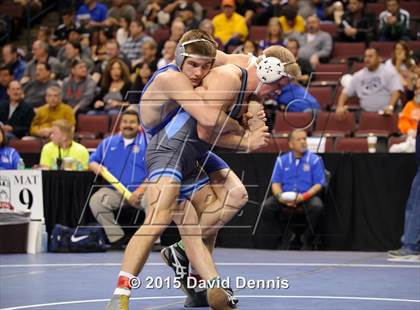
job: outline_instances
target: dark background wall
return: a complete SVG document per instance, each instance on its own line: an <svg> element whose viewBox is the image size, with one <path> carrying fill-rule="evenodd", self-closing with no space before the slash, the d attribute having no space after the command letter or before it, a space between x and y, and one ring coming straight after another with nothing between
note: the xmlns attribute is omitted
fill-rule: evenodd
<svg viewBox="0 0 420 310"><path fill-rule="evenodd" d="M382 251L398 247L403 228L405 206L416 167L414 154L322 154L326 167L332 175L329 187L324 194L326 209L315 232L322 240L321 249L332 250L347 250ZM246 185L249 193L249 202L229 224L230 228L223 228L219 235L218 246L233 247L254 248L256 242L252 233L256 225L261 203L267 195L271 195L269 184L276 154L248 154L222 153L221 155ZM91 189L94 182L93 174L86 172L73 172L45 171L43 175L44 191L44 205L48 230L50 231L55 223L59 223L71 226L91 222L93 218L86 203L92 193ZM169 228L162 237L163 243L169 243L178 239L177 228ZM142 215L135 224L131 221L136 215L134 210L129 208L122 217L122 221L134 226L142 222Z"/></svg>

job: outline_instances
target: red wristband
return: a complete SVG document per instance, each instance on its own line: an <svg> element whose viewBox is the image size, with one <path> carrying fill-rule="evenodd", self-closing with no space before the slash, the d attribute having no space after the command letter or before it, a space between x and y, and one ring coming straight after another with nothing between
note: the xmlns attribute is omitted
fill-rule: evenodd
<svg viewBox="0 0 420 310"><path fill-rule="evenodd" d="M311 197L309 193L310 192L306 192L302 194L303 200L306 201L310 199Z"/></svg>

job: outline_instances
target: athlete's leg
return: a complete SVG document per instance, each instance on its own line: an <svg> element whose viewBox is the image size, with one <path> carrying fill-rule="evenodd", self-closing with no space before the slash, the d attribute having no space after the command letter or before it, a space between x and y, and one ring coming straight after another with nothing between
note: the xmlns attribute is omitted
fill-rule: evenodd
<svg viewBox="0 0 420 310"><path fill-rule="evenodd" d="M176 206L176 199L179 194L180 185L170 177L161 177L155 181L148 184L147 189L145 193L148 204L148 212L144 223L133 236L128 244L124 254L124 258L121 270L136 275L139 273L143 267L146 261L154 242L172 221L172 211Z"/></svg>

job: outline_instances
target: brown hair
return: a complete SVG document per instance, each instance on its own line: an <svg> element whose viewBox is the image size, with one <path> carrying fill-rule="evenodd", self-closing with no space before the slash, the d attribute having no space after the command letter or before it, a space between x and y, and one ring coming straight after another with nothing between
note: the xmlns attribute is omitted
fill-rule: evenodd
<svg viewBox="0 0 420 310"><path fill-rule="evenodd" d="M299 66L296 62L296 60L292 53L286 48L281 46L270 46L263 51L263 54L267 57L274 57L280 60L281 62L286 63L285 68L286 73L290 75L294 78L296 79L301 75L301 71ZM264 58L260 56L257 61L258 64L259 62Z"/></svg>
<svg viewBox="0 0 420 310"><path fill-rule="evenodd" d="M210 35L203 31L198 29L187 31L180 39L179 43L183 43L189 41L197 39L203 39L208 42L201 41L192 43L185 46L186 52L190 54L196 54L202 56L214 58L216 57L217 48L217 44L215 40Z"/></svg>
<svg viewBox="0 0 420 310"><path fill-rule="evenodd" d="M114 58L110 60L109 61L104 71L104 74L102 79L101 84L102 89L107 90L108 90L112 81L111 74L111 69L114 64L117 63L120 65L121 71L121 78L124 82L126 85L130 80L130 72L127 66L123 61L118 58Z"/></svg>
<svg viewBox="0 0 420 310"><path fill-rule="evenodd" d="M56 127L70 139L68 140L73 140L74 134L75 129L73 125L68 122L67 120L61 119L62 120L57 120L52 123L52 127Z"/></svg>
<svg viewBox="0 0 420 310"><path fill-rule="evenodd" d="M396 60L395 49L397 45L401 45L403 48L404 49L406 58L404 62L404 63L408 69L409 68L413 65L413 62L411 56L411 51L406 41L400 40L395 43L393 47L392 58L392 62L395 66L396 62Z"/></svg>

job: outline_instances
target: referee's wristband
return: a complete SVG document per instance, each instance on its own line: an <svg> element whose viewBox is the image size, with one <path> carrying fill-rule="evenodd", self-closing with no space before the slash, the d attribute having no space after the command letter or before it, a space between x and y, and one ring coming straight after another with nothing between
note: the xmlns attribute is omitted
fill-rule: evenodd
<svg viewBox="0 0 420 310"><path fill-rule="evenodd" d="M306 192L302 194L303 200L306 201L310 199L311 197L310 193L308 192Z"/></svg>

